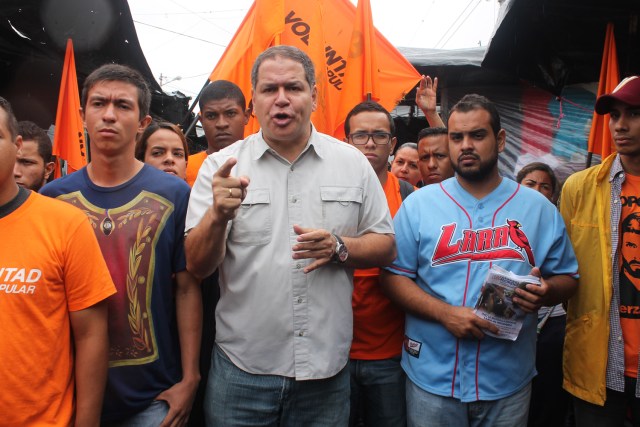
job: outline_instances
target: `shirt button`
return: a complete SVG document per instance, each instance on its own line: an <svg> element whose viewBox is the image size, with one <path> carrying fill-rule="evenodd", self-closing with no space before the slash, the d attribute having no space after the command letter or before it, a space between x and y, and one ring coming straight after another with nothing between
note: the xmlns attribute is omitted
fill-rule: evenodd
<svg viewBox="0 0 640 427"><path fill-rule="evenodd" d="M303 300L300 296L297 300L297 304L298 302L299 304L303 302Z"/></svg>
<svg viewBox="0 0 640 427"><path fill-rule="evenodd" d="M304 335L304 331L301 331L297 334L301 337L305 336Z"/></svg>
<svg viewBox="0 0 640 427"><path fill-rule="evenodd" d="M613 203L616 204L618 203L618 200L616 199L614 199Z"/></svg>
<svg viewBox="0 0 640 427"><path fill-rule="evenodd" d="M302 267L300 263L298 263L297 265L296 263L296 268L299 269Z"/></svg>
<svg viewBox="0 0 640 427"><path fill-rule="evenodd" d="M297 202L297 198L295 197L296 196L292 197L291 201L293 202L291 203L295 203Z"/></svg>
<svg viewBox="0 0 640 427"><path fill-rule="evenodd" d="M622 341L623 339L622 335L621 337L620 335L618 338L618 341Z"/></svg>
<svg viewBox="0 0 640 427"><path fill-rule="evenodd" d="M615 226L614 226L612 227L612 231L615 231L613 232L617 231L617 227Z"/></svg>
<svg viewBox="0 0 640 427"><path fill-rule="evenodd" d="M483 209L484 207L484 206L482 203L478 205L478 209Z"/></svg>

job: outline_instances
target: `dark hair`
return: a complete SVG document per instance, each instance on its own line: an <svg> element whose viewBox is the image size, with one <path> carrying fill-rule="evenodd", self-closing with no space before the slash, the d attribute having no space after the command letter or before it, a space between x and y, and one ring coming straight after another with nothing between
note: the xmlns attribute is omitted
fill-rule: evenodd
<svg viewBox="0 0 640 427"><path fill-rule="evenodd" d="M486 97L476 94L467 94L450 109L449 119L454 112L466 113L478 109L483 109L490 114L490 124L496 138L501 128L500 117L496 106Z"/></svg>
<svg viewBox="0 0 640 427"><path fill-rule="evenodd" d="M7 122L6 124L8 128L12 141L16 139L18 134L17 130L18 128L18 124L13 110L9 101L2 97L0 97L0 106L5 112L7 116Z"/></svg>
<svg viewBox="0 0 640 427"><path fill-rule="evenodd" d="M85 79L82 91L81 102L81 106L84 110L86 107L87 99L89 91L97 84L104 81L118 81L131 84L137 88L138 94L138 104L140 112L140 120L149 114L151 99L151 94L147 84L143 76L136 70L124 65L116 64L105 64L95 70Z"/></svg>
<svg viewBox="0 0 640 427"><path fill-rule="evenodd" d="M156 122L154 121L145 129L136 142L135 151L135 158L144 162L145 153L147 148L149 137L160 129L167 129L178 135L182 143L185 153L185 158L188 158L189 153L187 140L184 134L180 128L174 124L164 121Z"/></svg>
<svg viewBox="0 0 640 427"><path fill-rule="evenodd" d="M363 112L378 112L382 113L386 115L389 122L389 127L391 135L395 137L395 124L390 114L383 106L376 102L372 101L365 101L355 105L347 115L344 124L345 137L350 134L350 119L354 116Z"/></svg>
<svg viewBox="0 0 640 427"><path fill-rule="evenodd" d="M302 65L305 73L305 78L312 90L316 83L315 78L315 71L314 64L306 53L298 48L293 46L281 45L277 45L269 48L263 52L256 58L251 71L251 80L252 88L255 89L257 84L259 68L265 60L272 60L278 57L289 59L299 63Z"/></svg>
<svg viewBox="0 0 640 427"><path fill-rule="evenodd" d="M428 137L440 135L448 135L448 129L445 127L429 127L423 129L419 131L417 138L418 143L422 138Z"/></svg>
<svg viewBox="0 0 640 427"><path fill-rule="evenodd" d="M640 220L640 212L633 212L628 215L622 222L620 227L623 233L632 232L630 233L640 234ZM632 227L632 222L636 221L639 225L635 228Z"/></svg>
<svg viewBox="0 0 640 427"><path fill-rule="evenodd" d="M552 188L552 193L555 194L558 187L558 180L555 174L549 165L539 162L534 162L526 165L517 173L516 178L516 182L521 183L527 175L535 171L540 171L544 172L548 174L551 180Z"/></svg>
<svg viewBox="0 0 640 427"><path fill-rule="evenodd" d="M45 164L52 161L52 143L49 137L45 131L33 122L29 121L20 121L18 124L18 134L22 137L23 141L34 141L37 145L38 149L38 153L43 160Z"/></svg>
<svg viewBox="0 0 640 427"><path fill-rule="evenodd" d="M245 97L240 88L235 83L225 80L216 80L207 85L202 92L199 99L199 107L201 111L205 104L211 101L216 101L224 99L228 99L237 103L245 112L246 108L246 102Z"/></svg>

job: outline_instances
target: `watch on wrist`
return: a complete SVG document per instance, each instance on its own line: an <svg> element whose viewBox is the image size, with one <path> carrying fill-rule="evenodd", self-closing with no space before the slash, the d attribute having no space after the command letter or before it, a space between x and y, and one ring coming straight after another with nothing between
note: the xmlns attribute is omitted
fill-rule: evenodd
<svg viewBox="0 0 640 427"><path fill-rule="evenodd" d="M346 246L341 238L333 233L333 236L336 240L336 245L334 253L332 259L333 262L340 263L345 263L348 257L348 251Z"/></svg>

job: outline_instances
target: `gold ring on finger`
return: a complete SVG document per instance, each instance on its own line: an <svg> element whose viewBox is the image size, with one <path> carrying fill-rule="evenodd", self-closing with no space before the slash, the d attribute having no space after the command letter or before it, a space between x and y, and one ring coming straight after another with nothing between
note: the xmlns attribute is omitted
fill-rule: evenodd
<svg viewBox="0 0 640 427"><path fill-rule="evenodd" d="M233 197L233 193L231 188L228 188L229 194L229 196L227 197L231 198Z"/></svg>

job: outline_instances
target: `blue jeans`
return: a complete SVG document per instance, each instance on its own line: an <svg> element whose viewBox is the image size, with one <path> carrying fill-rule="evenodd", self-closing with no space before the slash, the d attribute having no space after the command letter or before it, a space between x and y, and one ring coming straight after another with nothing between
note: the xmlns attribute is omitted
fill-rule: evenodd
<svg viewBox="0 0 640 427"><path fill-rule="evenodd" d="M165 401L159 400L154 400L148 408L126 419L118 421L102 422L101 427L152 427L159 426L166 416L169 410L169 406Z"/></svg>
<svg viewBox="0 0 640 427"><path fill-rule="evenodd" d="M360 418L366 427L406 427L405 375L400 365L400 356L394 358L379 360L357 360L353 359L349 362L351 381L351 410L349 423L352 427L357 425Z"/></svg>
<svg viewBox="0 0 640 427"><path fill-rule="evenodd" d="M425 391L414 384L411 380L407 379L406 390L408 426L451 427L521 427L527 425L528 411L531 392L531 387L530 383L513 395L493 401L462 402L455 398L436 395Z"/></svg>
<svg viewBox="0 0 640 427"><path fill-rule="evenodd" d="M235 366L219 347L215 345L212 357L212 368L210 372L205 399L205 418L208 426L222 426L226 427L241 426L320 426L332 427L347 426L349 414L349 372L346 367L336 375L330 378L318 380L297 381L293 378L271 375L257 375L248 373Z"/></svg>

